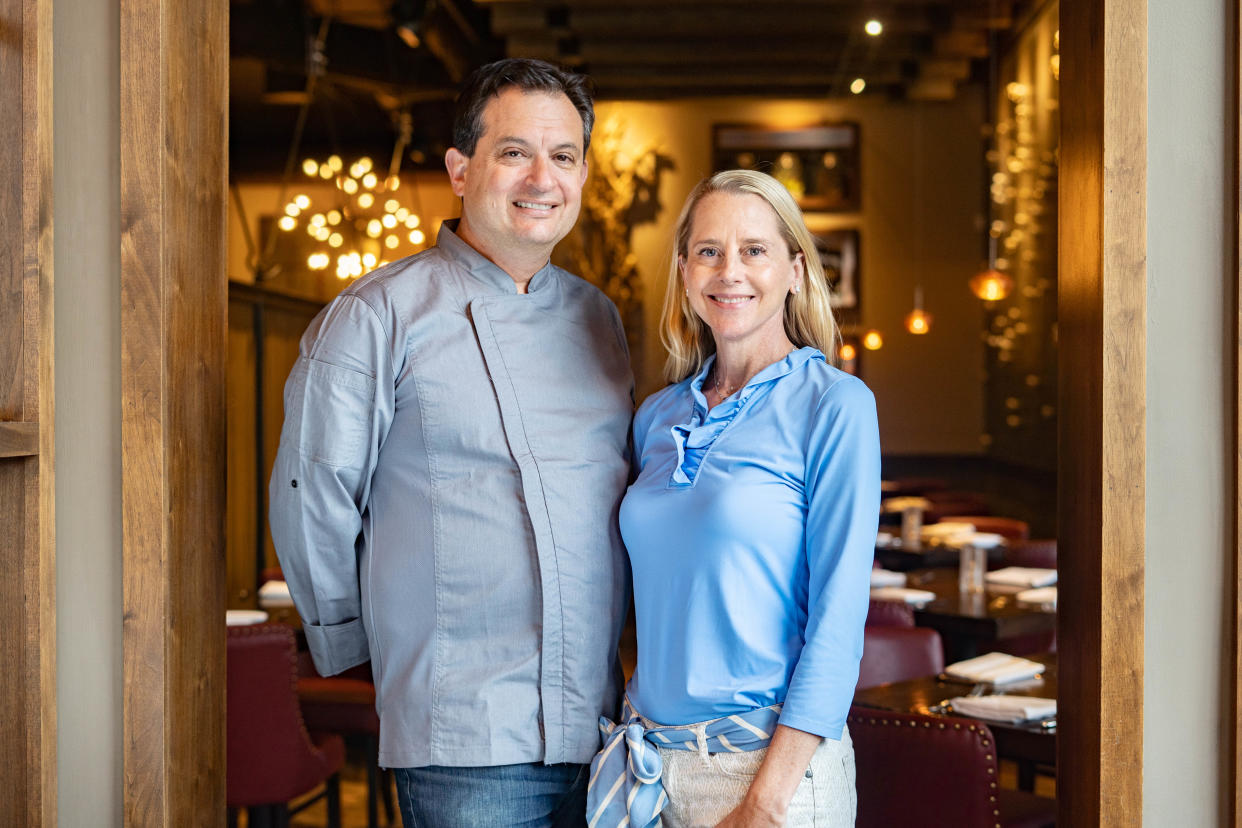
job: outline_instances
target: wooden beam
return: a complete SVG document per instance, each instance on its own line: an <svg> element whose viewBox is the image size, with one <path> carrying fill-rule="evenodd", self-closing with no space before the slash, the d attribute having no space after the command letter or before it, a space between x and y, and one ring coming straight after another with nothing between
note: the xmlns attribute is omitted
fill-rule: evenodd
<svg viewBox="0 0 1242 828"><path fill-rule="evenodd" d="M5 573L0 589L0 692L9 707L0 720L0 766L6 770L5 793L0 798L0 825L57 826L55 568L52 193L52 0L0 0L0 130L0 145L8 150L0 169L0 269L0 369L0 422L0 447L0 531L0 569Z"/></svg>
<svg viewBox="0 0 1242 828"><path fill-rule="evenodd" d="M0 458L7 458L36 456L40 453L39 440L39 422L0 422Z"/></svg>
<svg viewBox="0 0 1242 828"><path fill-rule="evenodd" d="M121 0L120 110L121 122L121 324L123 600L123 816L126 826L224 825L224 517L226 280L225 239L228 58L228 5L222 0L188 4L175 0Z"/></svg>
<svg viewBox="0 0 1242 828"><path fill-rule="evenodd" d="M1233 70L1228 84L1230 129L1232 133L1231 160L1230 214L1232 242L1229 267L1232 290L1232 399L1233 435L1231 480L1233 512L1232 523L1231 623L1229 633L1231 637L1230 706L1228 790L1232 792L1227 801L1227 824L1235 828L1242 824L1242 16L1235 2L1228 5L1229 22L1228 51Z"/></svg>
<svg viewBox="0 0 1242 828"><path fill-rule="evenodd" d="M1061 4L1061 167L1059 216L1059 538L1062 566L1059 618L1061 706L1059 712L1057 793L1059 824L1079 826L1141 826L1143 793L1142 773L1144 662L1146 283L1147 27L1145 0L1084 0Z"/></svg>

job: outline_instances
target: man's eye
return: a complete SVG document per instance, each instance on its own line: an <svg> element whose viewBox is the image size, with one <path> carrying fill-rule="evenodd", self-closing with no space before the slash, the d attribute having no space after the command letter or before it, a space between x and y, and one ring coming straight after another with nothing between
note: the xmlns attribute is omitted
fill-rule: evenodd
<svg viewBox="0 0 1242 828"><path fill-rule="evenodd" d="M567 164L571 165L574 164L576 159L572 155L564 154L559 154L553 158L560 163Z"/></svg>

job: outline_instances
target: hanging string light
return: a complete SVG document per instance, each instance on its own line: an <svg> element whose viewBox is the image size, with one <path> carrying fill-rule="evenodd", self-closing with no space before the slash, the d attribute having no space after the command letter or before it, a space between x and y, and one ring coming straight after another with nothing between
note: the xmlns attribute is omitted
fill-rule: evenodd
<svg viewBox="0 0 1242 828"><path fill-rule="evenodd" d="M989 194L987 205L988 253L987 267L972 277L968 283L970 290L980 299L990 302L998 301L1007 297L1014 288L1013 278L997 268L997 238L1001 230L992 219L993 196ZM988 54L989 64L986 93L989 107L995 106L994 96L997 85L997 72L995 30L995 1L990 2L991 14L988 33ZM996 136L993 130L992 140L994 153L996 149Z"/></svg>
<svg viewBox="0 0 1242 828"><path fill-rule="evenodd" d="M862 339L862 344L865 349L873 351L881 349L883 345L883 340L881 332L872 328L866 332Z"/></svg>
<svg viewBox="0 0 1242 828"><path fill-rule="evenodd" d="M932 316L923 309L923 292L921 286L916 286L914 293L914 308L905 318L905 327L910 334L923 335L930 331Z"/></svg>

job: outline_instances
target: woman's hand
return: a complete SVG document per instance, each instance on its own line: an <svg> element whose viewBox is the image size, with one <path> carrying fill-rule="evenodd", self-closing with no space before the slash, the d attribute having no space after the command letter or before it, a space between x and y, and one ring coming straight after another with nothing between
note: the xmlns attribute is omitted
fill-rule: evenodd
<svg viewBox="0 0 1242 828"><path fill-rule="evenodd" d="M719 823L717 828L763 828L784 826L788 807L822 738L816 735L778 724L763 760L742 802Z"/></svg>
<svg viewBox="0 0 1242 828"><path fill-rule="evenodd" d="M764 809L760 806L751 802L747 799L741 803L721 821L717 824L717 828L782 828L785 824L785 815L783 811L779 813Z"/></svg>

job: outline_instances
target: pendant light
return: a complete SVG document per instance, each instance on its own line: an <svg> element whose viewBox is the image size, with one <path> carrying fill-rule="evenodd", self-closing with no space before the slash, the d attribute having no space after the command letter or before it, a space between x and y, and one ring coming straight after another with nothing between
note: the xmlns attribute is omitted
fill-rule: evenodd
<svg viewBox="0 0 1242 828"><path fill-rule="evenodd" d="M969 288L979 299L990 302L1002 300L1008 296L1015 286L1011 276L996 268L996 238L992 220L992 196L989 191L987 202L988 253L987 267L972 277L968 283ZM986 94L989 108L993 110L995 106L996 74L996 53L995 30L991 25L995 18L995 0L989 5L992 12L988 34L989 65ZM997 150L995 128L992 129L993 150ZM995 114L991 120L996 121Z"/></svg>
<svg viewBox="0 0 1242 828"><path fill-rule="evenodd" d="M932 320L932 316L923 309L923 294L921 286L916 286L914 294L914 308L905 318L905 327L910 334L923 335L929 332Z"/></svg>

